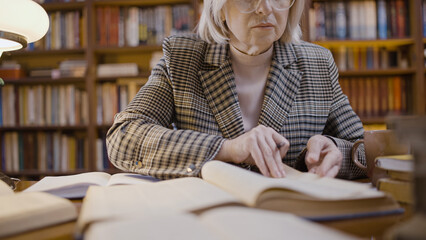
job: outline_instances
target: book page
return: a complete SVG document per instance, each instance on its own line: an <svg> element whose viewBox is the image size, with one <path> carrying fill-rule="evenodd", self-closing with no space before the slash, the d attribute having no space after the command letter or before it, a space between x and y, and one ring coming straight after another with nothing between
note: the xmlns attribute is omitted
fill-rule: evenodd
<svg viewBox="0 0 426 240"><path fill-rule="evenodd" d="M10 186L4 182L0 180L0 196L5 195L7 195L14 194L14 193Z"/></svg>
<svg viewBox="0 0 426 240"><path fill-rule="evenodd" d="M171 213L158 215L149 215L151 214L130 217L123 219L111 219L106 221L94 223L84 232L84 239L90 240L101 239L105 240L114 239L163 239L184 240L191 239L214 240L221 240L225 239L234 240L252 240L299 239L337 240L358 239L341 232L298 218L293 215L262 210L243 207L228 207L214 208L204 212L198 216L186 213Z"/></svg>
<svg viewBox="0 0 426 240"><path fill-rule="evenodd" d="M151 176L144 175L132 173L117 173L113 175L112 175L109 180L107 184L109 186L114 185L129 184L127 185L138 184L142 184L147 183L160 181L160 179L155 178Z"/></svg>
<svg viewBox="0 0 426 240"><path fill-rule="evenodd" d="M60 223L73 220L77 218L77 212L76 208L72 202L66 199L60 198L47 193L39 192L21 193L11 194L13 195L0 196L0 237L25 231L36 229L42 227Z"/></svg>
<svg viewBox="0 0 426 240"><path fill-rule="evenodd" d="M311 222L287 213L269 211L244 207L238 207L226 206L224 207L212 209L202 213L200 217L201 222L220 237L219 239L242 239L246 240L269 239L301 239L332 240L357 239L357 238L335 230Z"/></svg>
<svg viewBox="0 0 426 240"><path fill-rule="evenodd" d="M118 219L101 222L98 222L90 226L84 233L84 239L89 240L97 240L99 239L106 240L127 239L125 240L154 239L162 239L185 240L193 239L206 240L218 240L214 232L212 232L202 224L196 216L188 213L170 213L163 215L141 215L137 217L131 217L123 219Z"/></svg>
<svg viewBox="0 0 426 240"><path fill-rule="evenodd" d="M61 197L68 198L80 198L84 197L89 186L94 185L105 186L108 182L111 176L110 174L103 172L88 172L74 175L64 176L53 176L45 177L33 185L23 191L26 192L47 192Z"/></svg>
<svg viewBox="0 0 426 240"><path fill-rule="evenodd" d="M201 210L216 206L231 204L240 204L238 200L226 192L206 182L199 178L178 178L180 179L167 180L159 182L136 185L119 185L107 187L102 187L94 186L90 187L83 201L83 206L77 224L80 231L93 222L101 221L109 219L126 218L132 216L137 216L147 214L162 214L174 212L188 212Z"/></svg>
<svg viewBox="0 0 426 240"><path fill-rule="evenodd" d="M289 191L294 191L305 194L315 199L334 200L368 198L381 197L385 194L372 189L368 185L331 178L321 177L317 175L313 174L287 170L287 176L284 178L269 178L257 173L253 172L219 161L210 161L205 164L202 169L202 175L203 179L219 187L232 194L249 206L255 206L258 196L264 191L271 189L281 189Z"/></svg>
<svg viewBox="0 0 426 240"><path fill-rule="evenodd" d="M404 172L413 172L414 170L414 162L413 157L414 156L406 154L408 155L400 155L384 156L380 156L375 159L375 166L382 169L386 170Z"/></svg>

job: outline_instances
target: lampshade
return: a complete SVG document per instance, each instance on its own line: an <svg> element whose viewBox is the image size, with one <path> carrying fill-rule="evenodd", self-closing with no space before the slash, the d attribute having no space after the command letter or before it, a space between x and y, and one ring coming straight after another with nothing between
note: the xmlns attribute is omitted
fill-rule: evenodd
<svg viewBox="0 0 426 240"><path fill-rule="evenodd" d="M28 43L34 42L42 38L48 30L49 24L49 19L47 13L39 4L31 0L0 0L0 57L3 51L10 51L25 48Z"/></svg>

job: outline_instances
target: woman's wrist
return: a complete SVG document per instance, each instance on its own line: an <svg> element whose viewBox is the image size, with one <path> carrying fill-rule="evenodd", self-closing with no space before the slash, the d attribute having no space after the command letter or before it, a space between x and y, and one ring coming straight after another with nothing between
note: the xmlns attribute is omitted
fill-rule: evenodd
<svg viewBox="0 0 426 240"><path fill-rule="evenodd" d="M230 141L232 140L225 140L222 144L220 149L217 155L216 155L215 159L218 160L225 162L232 162L231 150L230 145Z"/></svg>

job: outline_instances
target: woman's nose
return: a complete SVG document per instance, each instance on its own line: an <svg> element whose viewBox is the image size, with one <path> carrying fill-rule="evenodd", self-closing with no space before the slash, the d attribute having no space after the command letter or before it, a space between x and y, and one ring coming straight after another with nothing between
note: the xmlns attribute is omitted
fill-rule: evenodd
<svg viewBox="0 0 426 240"><path fill-rule="evenodd" d="M269 14L272 12L272 6L269 0L258 0L258 4L257 2L255 12L258 14L268 15Z"/></svg>

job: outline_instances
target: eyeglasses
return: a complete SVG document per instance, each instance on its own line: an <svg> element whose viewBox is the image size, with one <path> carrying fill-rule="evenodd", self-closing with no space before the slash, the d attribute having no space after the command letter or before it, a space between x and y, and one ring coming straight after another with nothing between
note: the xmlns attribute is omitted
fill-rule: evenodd
<svg viewBox="0 0 426 240"><path fill-rule="evenodd" d="M233 0L234 3L241 13L250 13L255 11L259 6L263 0ZM295 0L269 0L269 4L276 10L286 10L290 8L294 4Z"/></svg>

